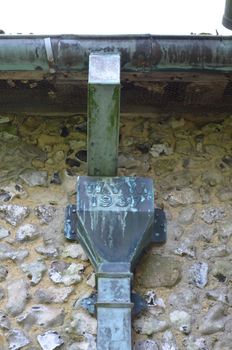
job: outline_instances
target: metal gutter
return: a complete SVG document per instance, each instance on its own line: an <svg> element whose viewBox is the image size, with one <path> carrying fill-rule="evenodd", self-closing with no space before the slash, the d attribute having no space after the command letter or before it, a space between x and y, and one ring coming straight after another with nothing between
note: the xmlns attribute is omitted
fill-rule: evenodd
<svg viewBox="0 0 232 350"><path fill-rule="evenodd" d="M0 79L42 79L56 73L58 79L83 79L83 74L87 79L88 59L90 52L108 52L121 54L121 62L122 81L124 77L124 73L130 74L137 73L151 73L177 71L180 72L192 71L197 72L212 72L225 73L232 72L232 37L222 36L165 36L143 35L136 36L132 35L126 36L80 36L76 35L40 36L12 36L0 35Z"/></svg>
<svg viewBox="0 0 232 350"><path fill-rule="evenodd" d="M56 35L52 36L46 35L20 35L14 36L0 35L0 113L5 113L50 115L79 113L86 114L87 106L87 87L89 55L93 53L119 53L121 57L121 114L152 114L161 108L165 110L194 110L219 112L230 111L232 106L232 36L172 36L138 35L103 36Z"/></svg>

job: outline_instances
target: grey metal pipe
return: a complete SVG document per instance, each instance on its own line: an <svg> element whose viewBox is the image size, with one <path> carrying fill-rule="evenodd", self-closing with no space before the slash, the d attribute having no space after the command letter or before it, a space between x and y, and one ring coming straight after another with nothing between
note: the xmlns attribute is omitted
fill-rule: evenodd
<svg viewBox="0 0 232 350"><path fill-rule="evenodd" d="M88 62L90 52L107 52L116 53L120 52L121 56L121 63L122 81L125 74L161 72L176 71L183 72L187 71L214 72L226 73L232 71L232 37L214 36L165 36L143 35L136 36L132 35L126 36L85 36L71 35L49 36L14 36L0 35L0 79L42 79L52 77L56 72L56 77L64 80L68 78L87 80Z"/></svg>
<svg viewBox="0 0 232 350"><path fill-rule="evenodd" d="M128 272L118 273L97 273L98 295L98 299L96 305L98 323L97 342L97 349L102 350L132 350L131 318L131 314L133 306L131 302L131 283L132 273ZM115 264L116 266L121 264Z"/></svg>
<svg viewBox="0 0 232 350"><path fill-rule="evenodd" d="M88 96L88 170L88 176L117 176L117 171L118 147L119 141L119 129L120 93L120 54L91 54L89 61L89 73Z"/></svg>
<svg viewBox="0 0 232 350"><path fill-rule="evenodd" d="M225 9L225 10L222 23L226 28L231 30L232 28L232 1L230 0L226 0Z"/></svg>

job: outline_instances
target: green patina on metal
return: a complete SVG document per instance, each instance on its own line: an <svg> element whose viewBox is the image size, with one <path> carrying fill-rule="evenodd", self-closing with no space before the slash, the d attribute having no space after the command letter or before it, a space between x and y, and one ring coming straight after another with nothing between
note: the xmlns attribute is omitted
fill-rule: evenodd
<svg viewBox="0 0 232 350"><path fill-rule="evenodd" d="M98 288L98 295L96 304L98 324L97 345L97 350L128 350L132 350L131 323L131 314L133 306L131 299L131 285L132 275L131 271L144 248L148 245L151 240L154 217L154 192L152 179L139 177L104 177L82 176L78 178L77 189L76 224L78 228L77 233L77 238L88 255L95 268Z"/></svg>
<svg viewBox="0 0 232 350"><path fill-rule="evenodd" d="M102 54L96 53L90 55L89 72L88 105L88 176L78 176L77 187L77 206L69 205L66 210L65 236L70 239L78 239L95 268L98 288L97 300L95 304L98 322L97 345L97 350L132 350L131 316L133 307L131 300L131 293L132 271L143 250L147 247L150 242L160 242L160 229L156 231L155 226L159 220L154 213L154 191L152 179L139 177L116 177L117 171L117 164L119 129L120 81L120 54Z"/></svg>
<svg viewBox="0 0 232 350"><path fill-rule="evenodd" d="M224 36L156 36L152 35L108 36L82 36L74 35L52 36L12 36L0 35L0 73L4 71L7 72L6 79L9 79L10 72L14 73L15 78L42 79L51 72L51 62L58 78L64 80L70 73L79 79L81 72L85 73L86 79L88 68L88 61L89 53L93 52L110 53L120 53L122 62L121 67L121 72L142 73L160 72L173 70L178 71L218 72L219 73L232 71L232 63L231 59L232 47L232 38ZM229 19L231 15L231 1L227 1L225 17ZM218 48L221 53L218 57Z"/></svg>
<svg viewBox="0 0 232 350"><path fill-rule="evenodd" d="M120 95L120 85L117 71L120 65L120 55L101 55L94 55L92 66L90 62L90 74L88 90L88 174L92 176L115 176L117 173L117 160L118 154L119 132ZM107 66L106 73L110 76L107 78L103 77L101 72L99 72L99 65L105 64ZM111 56L109 62L107 62L107 56ZM94 62L94 58L96 58L96 62Z"/></svg>
<svg viewBox="0 0 232 350"><path fill-rule="evenodd" d="M119 124L119 118L115 118L115 116L118 116L120 112L119 108L120 104L120 87L118 86L117 85L114 89L114 91L112 99L113 104L112 105L112 111L110 116L110 120L111 124L108 129L109 133L114 131L113 130L116 128L118 132ZM118 137L117 138L118 140Z"/></svg>
<svg viewBox="0 0 232 350"><path fill-rule="evenodd" d="M88 114L88 175L97 176L101 175L110 176L116 175L117 171L118 137L119 139L119 95L120 87L99 85L89 87Z"/></svg>
<svg viewBox="0 0 232 350"><path fill-rule="evenodd" d="M152 35L88 36L71 35L41 36L14 36L0 35L0 113L40 114L45 116L54 115L86 114L87 87L89 55L96 53L104 55L121 54L121 79L123 86L121 112L137 114L154 113L157 108L168 109L178 108L180 111L192 109L204 111L226 111L231 110L232 103L231 94L232 68L232 37L226 36L157 36Z"/></svg>

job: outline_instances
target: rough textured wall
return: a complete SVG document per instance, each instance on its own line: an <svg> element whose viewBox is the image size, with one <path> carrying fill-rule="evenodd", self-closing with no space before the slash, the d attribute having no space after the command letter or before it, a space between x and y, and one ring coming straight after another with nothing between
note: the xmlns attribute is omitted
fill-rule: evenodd
<svg viewBox="0 0 232 350"><path fill-rule="evenodd" d="M134 290L146 298L149 309L133 321L134 350L174 350L178 349L197 350L230 350L232 342L232 293L231 289L232 279L231 257L232 243L231 205L232 201L232 118L228 117L220 123L210 123L199 126L182 119L172 118L163 122L140 118L123 120L121 124L121 136L119 166L119 175L144 175L154 178L156 190L156 205L165 208L168 220L168 241L165 246L149 248L136 268ZM95 282L92 268L79 244L67 242L63 237L64 208L68 202L75 202L76 174L86 174L86 124L80 116L65 119L29 117L25 118L6 117L0 117L0 300L0 349L50 350L54 349L85 350L95 350L96 320L79 307L81 300L93 293Z"/></svg>

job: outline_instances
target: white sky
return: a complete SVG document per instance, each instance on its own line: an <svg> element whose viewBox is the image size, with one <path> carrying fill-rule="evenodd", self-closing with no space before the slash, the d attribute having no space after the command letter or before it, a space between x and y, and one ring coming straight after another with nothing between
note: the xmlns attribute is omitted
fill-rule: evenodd
<svg viewBox="0 0 232 350"><path fill-rule="evenodd" d="M4 30L6 34L15 34L19 33L26 34L109 34L174 34L209 33L216 34L216 28L220 35L232 35L232 31L227 30L221 25L222 17L224 12L225 0L65 0L1 0L0 13L0 29Z"/></svg>

